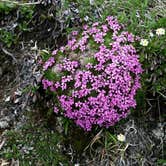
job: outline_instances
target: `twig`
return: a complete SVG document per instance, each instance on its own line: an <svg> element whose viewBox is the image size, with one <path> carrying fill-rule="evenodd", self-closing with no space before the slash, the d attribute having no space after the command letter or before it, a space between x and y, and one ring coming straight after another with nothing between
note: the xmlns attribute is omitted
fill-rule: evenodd
<svg viewBox="0 0 166 166"><path fill-rule="evenodd" d="M94 148L92 147L93 145L96 141L97 140L99 140L101 136L100 136L103 130L102 129L98 132L100 133L97 133L95 137L93 138L89 144L84 150L85 151L90 147L92 149Z"/></svg>
<svg viewBox="0 0 166 166"><path fill-rule="evenodd" d="M147 102L150 107L148 109L146 113L146 114L152 109L152 105L149 100L150 99L146 99Z"/></svg>
<svg viewBox="0 0 166 166"><path fill-rule="evenodd" d="M2 143L0 145L0 151L2 148L5 143L6 139L3 139Z"/></svg>
<svg viewBox="0 0 166 166"><path fill-rule="evenodd" d="M156 92L159 94L164 98L166 99L166 97L163 93L159 92Z"/></svg>
<svg viewBox="0 0 166 166"><path fill-rule="evenodd" d="M1 159L0 160L1 165L0 166L7 166L9 165L9 161L8 163L7 160Z"/></svg>
<svg viewBox="0 0 166 166"><path fill-rule="evenodd" d="M159 120L161 123L161 116L160 105L159 96L157 99L158 110L159 114Z"/></svg>
<svg viewBox="0 0 166 166"><path fill-rule="evenodd" d="M11 57L12 57L12 58L17 64L17 61L15 57L14 57L12 53L8 52L5 48L2 48L2 50L3 52Z"/></svg>
<svg viewBox="0 0 166 166"><path fill-rule="evenodd" d="M5 0L1 0L1 2L5 2L10 3L17 5L23 6L24 5L37 5L41 3L41 1L36 2L22 3L15 1Z"/></svg>
<svg viewBox="0 0 166 166"><path fill-rule="evenodd" d="M127 134L130 130L131 129L135 130L134 131L134 135L135 134L137 133L137 129L135 127L134 120L131 120L131 124L132 122L131 126L129 126L126 130Z"/></svg>

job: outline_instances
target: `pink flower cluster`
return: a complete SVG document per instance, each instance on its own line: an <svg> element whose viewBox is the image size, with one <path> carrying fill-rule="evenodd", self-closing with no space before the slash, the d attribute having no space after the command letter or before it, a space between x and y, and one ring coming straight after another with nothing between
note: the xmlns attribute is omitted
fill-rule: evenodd
<svg viewBox="0 0 166 166"><path fill-rule="evenodd" d="M44 62L43 69L46 70L50 67L55 63L55 61L54 57L50 57L45 63Z"/></svg>
<svg viewBox="0 0 166 166"><path fill-rule="evenodd" d="M59 102L55 103L54 112L58 113L60 109L63 110L63 115L74 120L77 125L81 126L84 130L90 131L94 125L96 125L108 127L113 125L121 119L126 117L129 113L130 108L134 108L136 104L134 97L138 88L140 87L140 74L142 73L142 69L138 59L138 56L135 49L132 44L135 40L135 36L128 32L122 31L122 27L114 17L109 16L104 24L95 23L90 27L86 25L80 38L75 30L72 34L72 38L68 42L67 46L63 50L63 54L60 59L57 53L54 57L60 69L61 78L57 81L49 80L44 78L42 82L44 89L49 89L56 92ZM54 62L51 57L45 64L44 70L53 65ZM106 37L111 39L110 40L109 46L105 44ZM92 41L96 43L96 47L91 48L90 42ZM89 58L93 59L93 61L87 60ZM109 36L106 34L113 34ZM80 62L84 60L84 63Z"/></svg>

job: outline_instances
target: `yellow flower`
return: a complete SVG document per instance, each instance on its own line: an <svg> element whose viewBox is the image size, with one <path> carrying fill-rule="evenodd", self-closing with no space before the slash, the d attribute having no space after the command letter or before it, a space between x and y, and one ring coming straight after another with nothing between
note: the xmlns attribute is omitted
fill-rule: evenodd
<svg viewBox="0 0 166 166"><path fill-rule="evenodd" d="M125 139L125 135L121 134L119 134L118 136L117 134L117 138L120 142L124 142L126 138Z"/></svg>
<svg viewBox="0 0 166 166"><path fill-rule="evenodd" d="M147 39L142 39L141 38L140 45L145 46L147 46L149 42Z"/></svg>
<svg viewBox="0 0 166 166"><path fill-rule="evenodd" d="M158 28L156 31L156 33L158 36L163 35L165 35L165 29L163 28Z"/></svg>

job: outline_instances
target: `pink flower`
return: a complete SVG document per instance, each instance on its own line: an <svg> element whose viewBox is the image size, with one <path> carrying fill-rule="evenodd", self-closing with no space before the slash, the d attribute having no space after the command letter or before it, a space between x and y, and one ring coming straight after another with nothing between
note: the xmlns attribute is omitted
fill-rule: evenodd
<svg viewBox="0 0 166 166"><path fill-rule="evenodd" d="M103 32L107 33L106 32L110 29L106 26L108 25L102 25Z"/></svg>
<svg viewBox="0 0 166 166"><path fill-rule="evenodd" d="M52 53L52 55L56 55L58 51L59 50L54 50Z"/></svg>
<svg viewBox="0 0 166 166"><path fill-rule="evenodd" d="M63 53L65 51L65 47L63 45L61 48L60 46L60 51Z"/></svg>
<svg viewBox="0 0 166 166"><path fill-rule="evenodd" d="M76 31L72 32L72 37L68 42L67 47L61 47L60 49L63 53L63 59L56 62L54 66L55 61L53 57L46 61L43 68L47 70L49 66L56 74L55 66L58 66L59 70L58 76L53 82L46 79L42 79L43 88L55 92L59 101L58 109L55 105L54 112L57 113L62 109L62 114L75 122L79 126L89 132L93 126L97 125L102 127L103 126L107 128L114 125L123 118L126 118L130 111L130 109L136 106L135 96L137 91L140 87L140 75L143 71L139 62L139 58L135 49L132 44L135 40L136 37L132 34L123 30L123 25L120 25L115 17L108 16L104 24L95 23L89 28L86 24L82 33L79 37ZM105 46L105 37L108 33L110 36L110 46ZM88 63L82 63L89 58ZM72 55L76 55L73 59Z"/></svg>
<svg viewBox="0 0 166 166"><path fill-rule="evenodd" d="M94 22L92 26L98 26L99 24L99 22L95 22L95 24Z"/></svg>
<svg viewBox="0 0 166 166"><path fill-rule="evenodd" d="M43 67L44 71L48 69L48 67L54 66L52 65L56 62L55 61L54 57L50 57L44 64Z"/></svg>
<svg viewBox="0 0 166 166"><path fill-rule="evenodd" d="M54 113L58 114L57 113L59 112L59 110L55 105L54 108Z"/></svg>
<svg viewBox="0 0 166 166"><path fill-rule="evenodd" d="M72 34L74 36L78 35L78 31L73 31Z"/></svg>
<svg viewBox="0 0 166 166"><path fill-rule="evenodd" d="M83 28L85 30L89 29L88 28L88 25L84 25Z"/></svg>
<svg viewBox="0 0 166 166"><path fill-rule="evenodd" d="M44 89L48 89L47 88L52 86L53 84L53 82L46 79L43 79L42 81L43 87Z"/></svg>

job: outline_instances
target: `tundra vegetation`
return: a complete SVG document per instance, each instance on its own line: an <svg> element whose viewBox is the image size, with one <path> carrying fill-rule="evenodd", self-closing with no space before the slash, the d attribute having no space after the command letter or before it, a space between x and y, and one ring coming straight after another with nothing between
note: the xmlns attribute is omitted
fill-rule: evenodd
<svg viewBox="0 0 166 166"><path fill-rule="evenodd" d="M35 165L76 165L113 166L162 165L166 164L165 140L166 142L165 129L166 93L166 50L165 46L166 40L166 2L162 0L77 0L43 0L39 1L27 0L14 1L10 0L0 0L0 82L0 165L20 165L24 166Z"/></svg>

